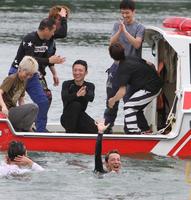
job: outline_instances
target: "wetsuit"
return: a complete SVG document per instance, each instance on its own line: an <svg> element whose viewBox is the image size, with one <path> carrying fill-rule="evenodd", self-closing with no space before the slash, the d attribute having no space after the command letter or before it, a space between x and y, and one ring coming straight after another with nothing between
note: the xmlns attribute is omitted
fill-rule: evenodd
<svg viewBox="0 0 191 200"><path fill-rule="evenodd" d="M107 172L105 169L104 171L102 159L101 153L102 155L102 142L103 134L99 134L98 132L96 143L95 152L95 166L94 173L107 173Z"/></svg>
<svg viewBox="0 0 191 200"><path fill-rule="evenodd" d="M61 96L62 94L63 108L64 106L63 113L60 120L62 125L66 130L66 132L71 133L97 133L97 125L96 127L95 122L85 111L87 107L88 103L88 102L92 102L94 98L94 93L95 87L93 83L88 82L84 81L83 86L86 86L86 94L85 96L77 97L77 94L78 90L82 87L75 84L74 80L63 81Z"/></svg>

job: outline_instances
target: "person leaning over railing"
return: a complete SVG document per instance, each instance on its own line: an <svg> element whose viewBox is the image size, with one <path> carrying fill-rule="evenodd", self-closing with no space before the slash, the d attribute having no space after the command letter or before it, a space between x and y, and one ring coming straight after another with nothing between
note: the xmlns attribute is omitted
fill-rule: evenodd
<svg viewBox="0 0 191 200"><path fill-rule="evenodd" d="M34 73L38 72L38 65L37 61L33 58L29 56L24 56L19 65L18 70L16 73L6 77L0 87L0 111L7 115L15 130L18 131L30 131L33 123L36 119L38 112L38 108L37 104L34 103L24 104L25 89L27 80L32 77ZM19 106L16 106L16 105L18 101Z"/></svg>

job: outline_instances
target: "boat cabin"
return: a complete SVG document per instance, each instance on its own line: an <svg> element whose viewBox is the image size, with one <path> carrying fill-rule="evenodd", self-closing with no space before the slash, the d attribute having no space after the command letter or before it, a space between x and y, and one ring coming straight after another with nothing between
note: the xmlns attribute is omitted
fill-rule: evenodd
<svg viewBox="0 0 191 200"><path fill-rule="evenodd" d="M144 45L146 52L145 59L149 61L153 62L160 76L163 81L163 86L161 94L158 97L145 111L145 113L154 133L159 134L175 137L180 133L184 113L190 113L191 103L191 33L191 19L188 21L181 17L172 17L164 20L163 24L164 28L160 28L151 26L147 26L144 41ZM188 23L189 24L190 29L188 29ZM189 131L191 127L187 127Z"/></svg>

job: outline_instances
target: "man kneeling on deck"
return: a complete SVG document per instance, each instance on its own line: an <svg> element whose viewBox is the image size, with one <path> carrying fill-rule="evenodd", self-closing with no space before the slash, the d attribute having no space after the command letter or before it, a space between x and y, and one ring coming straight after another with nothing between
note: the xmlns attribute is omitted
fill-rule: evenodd
<svg viewBox="0 0 191 200"><path fill-rule="evenodd" d="M61 92L64 109L63 108L63 113L60 120L62 125L65 129L67 133L97 133L98 130L94 120L85 112L86 109L89 101L92 102L94 98L94 93L95 87L93 83L87 82L85 81L85 77L87 74L87 69L88 67L86 61L80 60L76 60L78 61L75 61L72 67L73 76L73 80L64 81L62 87L62 92Z"/></svg>
<svg viewBox="0 0 191 200"><path fill-rule="evenodd" d="M125 95L128 88L132 86L133 90L132 94L129 98L124 100L125 124L125 132L128 134L151 134L151 131L149 127L146 119L142 111L161 91L162 83L154 67L150 65L144 60L140 58L132 57L125 57L124 50L123 46L119 43L115 43L109 47L109 51L110 55L114 60L119 61L119 67L117 73L120 88L115 95L115 96L109 99L109 107L112 108L118 100L119 101Z"/></svg>
<svg viewBox="0 0 191 200"><path fill-rule="evenodd" d="M18 131L31 131L31 127L36 118L36 117L38 113L38 107L36 104L32 103L28 104L24 104L24 100L25 90L27 79L31 78L38 70L38 65L37 61L33 58L29 56L25 56L22 60L19 65L18 72L9 76L5 79L0 87L0 111L7 115L15 130ZM16 105L18 101L19 106L16 106Z"/></svg>

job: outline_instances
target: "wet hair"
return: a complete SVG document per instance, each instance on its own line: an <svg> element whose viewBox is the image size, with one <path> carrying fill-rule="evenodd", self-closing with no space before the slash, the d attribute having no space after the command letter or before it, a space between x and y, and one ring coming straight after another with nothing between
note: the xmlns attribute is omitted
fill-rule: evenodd
<svg viewBox="0 0 191 200"><path fill-rule="evenodd" d="M87 62L83 60L77 60L73 63L72 67L73 69L75 65L78 64L83 65L84 66L86 71L87 71L88 67Z"/></svg>
<svg viewBox="0 0 191 200"><path fill-rule="evenodd" d="M52 18L46 18L42 20L39 25L38 30L42 31L43 30L46 28L49 28L47 29L52 30L54 26L55 24L56 26L56 23L54 19Z"/></svg>
<svg viewBox="0 0 191 200"><path fill-rule="evenodd" d="M37 62L33 57L29 56L24 56L20 63L19 64L19 69L33 74L37 72L38 72L38 64Z"/></svg>
<svg viewBox="0 0 191 200"><path fill-rule="evenodd" d="M13 141L9 143L8 150L8 157L12 162L18 155L22 156L26 154L26 149L23 143L18 141Z"/></svg>
<svg viewBox="0 0 191 200"><path fill-rule="evenodd" d="M111 44L109 48L109 52L111 57L112 58L117 61L122 60L126 59L125 58L125 50L123 46L119 43L114 43L112 44Z"/></svg>
<svg viewBox="0 0 191 200"><path fill-rule="evenodd" d="M122 0L120 3L120 9L129 9L133 11L135 10L135 1L133 0Z"/></svg>
<svg viewBox="0 0 191 200"><path fill-rule="evenodd" d="M65 9L67 14L66 13L66 18L67 18L70 12L70 10L67 6L63 5L55 5L57 6L52 6L54 7L50 8L49 12L49 16L47 17L56 19L62 16L59 15L59 13L63 7Z"/></svg>
<svg viewBox="0 0 191 200"><path fill-rule="evenodd" d="M120 155L118 150L116 149L114 149L110 151L106 154L105 158L105 162L108 163L109 157L111 154L115 153Z"/></svg>

